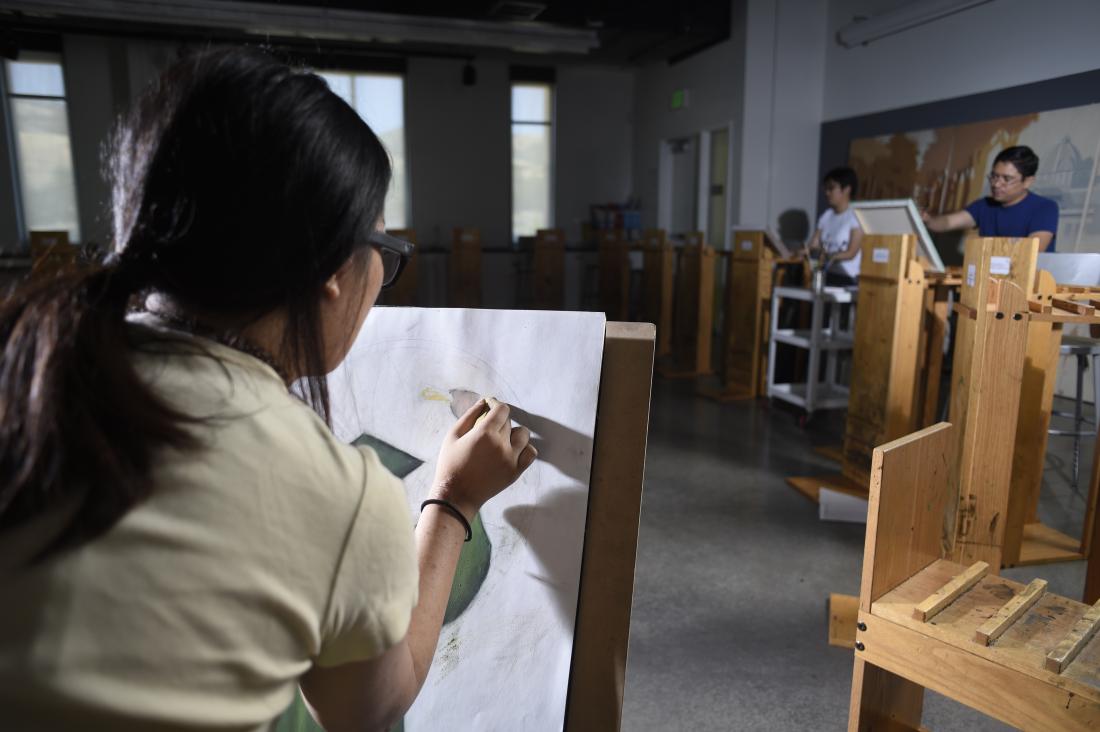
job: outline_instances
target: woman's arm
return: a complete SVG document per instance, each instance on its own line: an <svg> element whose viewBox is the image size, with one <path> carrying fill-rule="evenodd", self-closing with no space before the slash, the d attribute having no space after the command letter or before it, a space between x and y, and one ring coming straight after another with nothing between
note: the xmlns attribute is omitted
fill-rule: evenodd
<svg viewBox="0 0 1100 732"><path fill-rule="evenodd" d="M466 537L462 524L438 505L428 505L420 516L416 530L419 589L418 603L413 610L406 638L377 658L328 668L315 667L301 679L301 689L318 722L329 732L356 732L388 729L407 712L426 679L436 648L457 564ZM448 434L441 449L431 496L451 502L471 523L482 505L517 479L538 456L525 427L512 428L509 406L495 400L480 401L459 419Z"/></svg>
<svg viewBox="0 0 1100 732"><path fill-rule="evenodd" d="M304 696L316 720L329 732L358 732L390 729L406 713L424 683L436 648L456 566L465 538L464 529L456 519L431 505L424 512L416 527L416 537L419 577L419 601L412 614L408 631L404 639L374 659L331 667L314 667L302 679L300 685Z"/></svg>

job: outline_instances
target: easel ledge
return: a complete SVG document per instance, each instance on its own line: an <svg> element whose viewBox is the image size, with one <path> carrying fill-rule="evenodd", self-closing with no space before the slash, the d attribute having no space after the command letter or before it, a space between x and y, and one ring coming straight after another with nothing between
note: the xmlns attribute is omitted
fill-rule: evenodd
<svg viewBox="0 0 1100 732"><path fill-rule="evenodd" d="M569 732L606 732L620 730L624 689L651 394L656 328L650 323L607 322L598 405L588 511L573 652L566 709L565 729Z"/></svg>

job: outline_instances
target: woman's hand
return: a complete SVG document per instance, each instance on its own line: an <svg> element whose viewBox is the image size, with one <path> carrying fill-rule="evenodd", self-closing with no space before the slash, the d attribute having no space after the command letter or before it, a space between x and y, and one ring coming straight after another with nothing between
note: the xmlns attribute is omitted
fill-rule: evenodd
<svg viewBox="0 0 1100 732"><path fill-rule="evenodd" d="M537 450L530 443L530 431L525 427L511 428L509 405L492 398L480 400L458 419L446 436L440 450L432 496L450 501L471 521L483 504L514 482L537 458Z"/></svg>

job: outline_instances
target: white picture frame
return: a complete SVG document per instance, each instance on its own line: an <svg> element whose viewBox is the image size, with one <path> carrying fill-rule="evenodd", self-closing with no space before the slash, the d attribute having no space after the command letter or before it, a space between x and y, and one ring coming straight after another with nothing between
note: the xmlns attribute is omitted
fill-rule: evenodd
<svg viewBox="0 0 1100 732"><path fill-rule="evenodd" d="M777 253L784 259L788 259L792 257L792 251L778 234L772 229L766 227L750 225L738 225L730 226L730 232L760 231L764 233L765 242ZM738 245L736 241L731 240L733 248Z"/></svg>
<svg viewBox="0 0 1100 732"><path fill-rule="evenodd" d="M930 271L945 273L945 267L938 251L922 221L920 213L913 199L891 199L887 200L855 201L851 205L864 234L911 234L916 236L919 256L923 256L930 265Z"/></svg>

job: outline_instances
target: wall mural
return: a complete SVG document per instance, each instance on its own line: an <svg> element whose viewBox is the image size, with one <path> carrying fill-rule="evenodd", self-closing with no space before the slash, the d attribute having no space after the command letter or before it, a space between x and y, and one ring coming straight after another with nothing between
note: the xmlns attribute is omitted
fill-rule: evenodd
<svg viewBox="0 0 1100 732"><path fill-rule="evenodd" d="M1098 182L1100 151L1100 103L961 125L853 139L849 146L849 163L859 177L861 199L914 198L919 206L934 214L957 210L989 192L986 177L999 150L1012 145L1029 145L1041 161L1031 190L1056 201L1060 209L1057 248L1059 252L1100 252L1100 192Z"/></svg>

